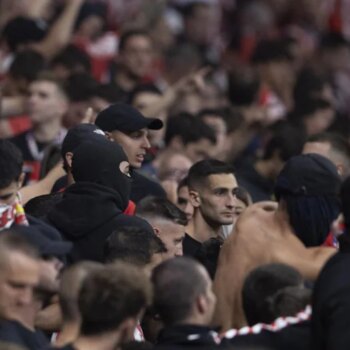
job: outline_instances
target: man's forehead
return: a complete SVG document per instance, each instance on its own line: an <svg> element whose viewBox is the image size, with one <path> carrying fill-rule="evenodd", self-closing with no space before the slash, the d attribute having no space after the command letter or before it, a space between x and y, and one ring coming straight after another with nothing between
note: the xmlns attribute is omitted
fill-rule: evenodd
<svg viewBox="0 0 350 350"><path fill-rule="evenodd" d="M210 188L219 188L217 187L224 188L233 188L237 187L237 182L235 176L231 173L223 174L225 173L222 174L216 174L210 175L209 174L207 183Z"/></svg>

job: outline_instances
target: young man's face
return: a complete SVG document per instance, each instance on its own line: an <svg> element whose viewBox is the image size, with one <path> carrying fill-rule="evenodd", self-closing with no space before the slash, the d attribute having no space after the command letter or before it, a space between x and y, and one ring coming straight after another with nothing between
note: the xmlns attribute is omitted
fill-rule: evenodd
<svg viewBox="0 0 350 350"><path fill-rule="evenodd" d="M121 145L128 158L130 164L133 168L137 169L141 168L143 162L147 151L151 147L148 138L148 129L145 128L140 130L127 134L117 130L111 132L110 137L116 142Z"/></svg>
<svg viewBox="0 0 350 350"><path fill-rule="evenodd" d="M185 236L185 226L166 220L161 220L158 222L156 222L154 228L155 232L163 242L168 252L162 254L163 259L169 259L174 257L183 255L183 248L182 243Z"/></svg>
<svg viewBox="0 0 350 350"><path fill-rule="evenodd" d="M57 118L61 118L66 111L68 107L68 103L65 97L54 82L46 81L36 81L31 84L29 88L28 109L31 119L34 124L43 123Z"/></svg>
<svg viewBox="0 0 350 350"><path fill-rule="evenodd" d="M19 252L9 252L7 257L5 257L7 260L0 272L0 314L1 318L18 320L20 319L25 307L29 305L32 301L33 295L33 288L39 283L39 265L37 261Z"/></svg>
<svg viewBox="0 0 350 350"><path fill-rule="evenodd" d="M145 76L149 71L151 66L152 60L152 44L151 39L144 35L134 35L129 38L126 43L124 49L120 53L120 57L123 65L130 75L134 77L139 79Z"/></svg>
<svg viewBox="0 0 350 350"><path fill-rule="evenodd" d="M199 202L197 206L206 222L211 226L216 227L214 226L228 225L233 223L234 215L234 197L233 190L238 186L235 178L233 174L215 174L208 177L206 181L206 186L202 186L198 192Z"/></svg>

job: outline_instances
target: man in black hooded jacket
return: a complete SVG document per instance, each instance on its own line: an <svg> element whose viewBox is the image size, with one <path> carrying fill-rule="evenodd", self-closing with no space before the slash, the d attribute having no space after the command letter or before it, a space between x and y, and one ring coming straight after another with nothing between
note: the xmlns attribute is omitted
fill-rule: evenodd
<svg viewBox="0 0 350 350"><path fill-rule="evenodd" d="M87 142L83 143L75 150L72 162L72 173L76 183L68 187L61 200L48 215L49 222L57 228L67 240L72 241L74 245L69 258L73 262L84 260L91 260L103 262L103 249L106 238L111 234L116 227L127 226L134 226L150 228L149 224L140 218L127 216L123 214L128 204L130 193L130 185L129 162L123 150L118 144L102 139L101 141Z"/></svg>

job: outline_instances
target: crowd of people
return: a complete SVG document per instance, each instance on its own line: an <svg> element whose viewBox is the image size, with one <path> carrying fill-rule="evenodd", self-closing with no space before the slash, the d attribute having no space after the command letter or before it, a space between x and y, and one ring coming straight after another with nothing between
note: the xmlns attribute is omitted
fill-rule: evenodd
<svg viewBox="0 0 350 350"><path fill-rule="evenodd" d="M350 239L350 0L0 0L0 349L22 350L104 350L239 349L254 350L347 350L350 345L350 279L348 271Z"/></svg>

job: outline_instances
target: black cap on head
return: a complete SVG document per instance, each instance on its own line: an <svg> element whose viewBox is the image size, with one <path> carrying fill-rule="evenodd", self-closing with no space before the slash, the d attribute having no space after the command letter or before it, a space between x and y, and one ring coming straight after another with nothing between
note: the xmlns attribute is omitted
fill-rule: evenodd
<svg viewBox="0 0 350 350"><path fill-rule="evenodd" d="M130 193L131 183L131 179L121 171L120 164L124 161L128 162L128 159L121 146L106 139L103 139L98 141L84 142L74 151L72 162L72 172L75 182L90 182L102 185L108 187L116 192L116 196L120 196L120 209L125 210L128 204Z"/></svg>
<svg viewBox="0 0 350 350"><path fill-rule="evenodd" d="M61 153L63 158L67 152L73 152L81 143L89 140L94 139L98 140L105 137L104 132L95 125L91 124L84 123L76 126L68 130L67 134L64 139L62 145L61 149Z"/></svg>
<svg viewBox="0 0 350 350"><path fill-rule="evenodd" d="M326 158L317 154L304 154L293 157L287 162L277 178L275 186L275 193L277 198L284 194L307 196L337 195L339 192L341 184L341 179L334 164Z"/></svg>
<svg viewBox="0 0 350 350"><path fill-rule="evenodd" d="M15 231L27 238L29 242L33 244L38 250L41 256L53 256L58 258L62 258L71 251L72 247L73 246L71 242L63 241L58 231L53 227L42 222L40 225L20 226L15 226Z"/></svg>
<svg viewBox="0 0 350 350"><path fill-rule="evenodd" d="M117 103L111 105L99 113L96 119L95 124L104 131L110 132L116 130L127 133L137 131L141 129L146 128L153 130L158 130L163 127L163 123L160 119L152 118L147 118L142 115L138 110L131 106L126 104L121 103Z"/></svg>

